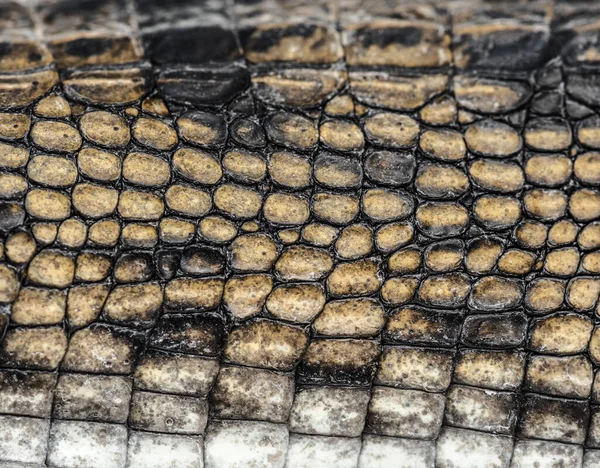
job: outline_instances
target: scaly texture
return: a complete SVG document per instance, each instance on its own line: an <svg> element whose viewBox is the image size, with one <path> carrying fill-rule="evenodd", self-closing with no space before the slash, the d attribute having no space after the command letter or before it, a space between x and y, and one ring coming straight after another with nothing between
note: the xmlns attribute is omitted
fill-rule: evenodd
<svg viewBox="0 0 600 468"><path fill-rule="evenodd" d="M0 3L0 467L367 468L600 467L600 332L596 327L600 313L600 8L592 2L534 2L274 1L57 0Z"/></svg>

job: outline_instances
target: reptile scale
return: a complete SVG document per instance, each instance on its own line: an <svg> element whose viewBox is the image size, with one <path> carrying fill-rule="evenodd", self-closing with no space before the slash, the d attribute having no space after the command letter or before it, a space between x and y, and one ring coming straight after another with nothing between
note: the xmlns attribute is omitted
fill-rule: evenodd
<svg viewBox="0 0 600 468"><path fill-rule="evenodd" d="M0 468L600 468L600 174L600 3L592 1L220 0L0 0Z"/></svg>

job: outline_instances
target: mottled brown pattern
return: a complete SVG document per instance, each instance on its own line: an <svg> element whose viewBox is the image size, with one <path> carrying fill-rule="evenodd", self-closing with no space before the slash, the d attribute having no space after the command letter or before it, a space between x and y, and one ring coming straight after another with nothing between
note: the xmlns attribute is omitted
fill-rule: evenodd
<svg viewBox="0 0 600 468"><path fill-rule="evenodd" d="M387 467L491 468L536 466L593 468L600 465L600 300L600 9L593 2L452 0L441 2L331 0L289 1L25 0L0 0L0 467L216 468Z"/></svg>

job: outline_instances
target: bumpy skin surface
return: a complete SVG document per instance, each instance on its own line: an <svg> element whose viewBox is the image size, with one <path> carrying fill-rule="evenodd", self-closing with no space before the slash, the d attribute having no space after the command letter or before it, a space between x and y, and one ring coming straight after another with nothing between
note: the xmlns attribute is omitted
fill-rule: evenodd
<svg viewBox="0 0 600 468"><path fill-rule="evenodd" d="M600 310L600 8L592 2L424 2L340 0L336 2L259 1L0 1L0 467L423 467L600 467L600 333L596 327Z"/></svg>

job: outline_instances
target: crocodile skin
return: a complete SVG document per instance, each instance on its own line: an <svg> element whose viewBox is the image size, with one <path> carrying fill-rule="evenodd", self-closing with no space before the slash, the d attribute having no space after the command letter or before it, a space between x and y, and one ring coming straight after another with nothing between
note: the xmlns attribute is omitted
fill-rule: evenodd
<svg viewBox="0 0 600 468"><path fill-rule="evenodd" d="M0 467L128 468L407 468L600 467L600 275L600 6L593 2L322 0L106 0L0 1Z"/></svg>

